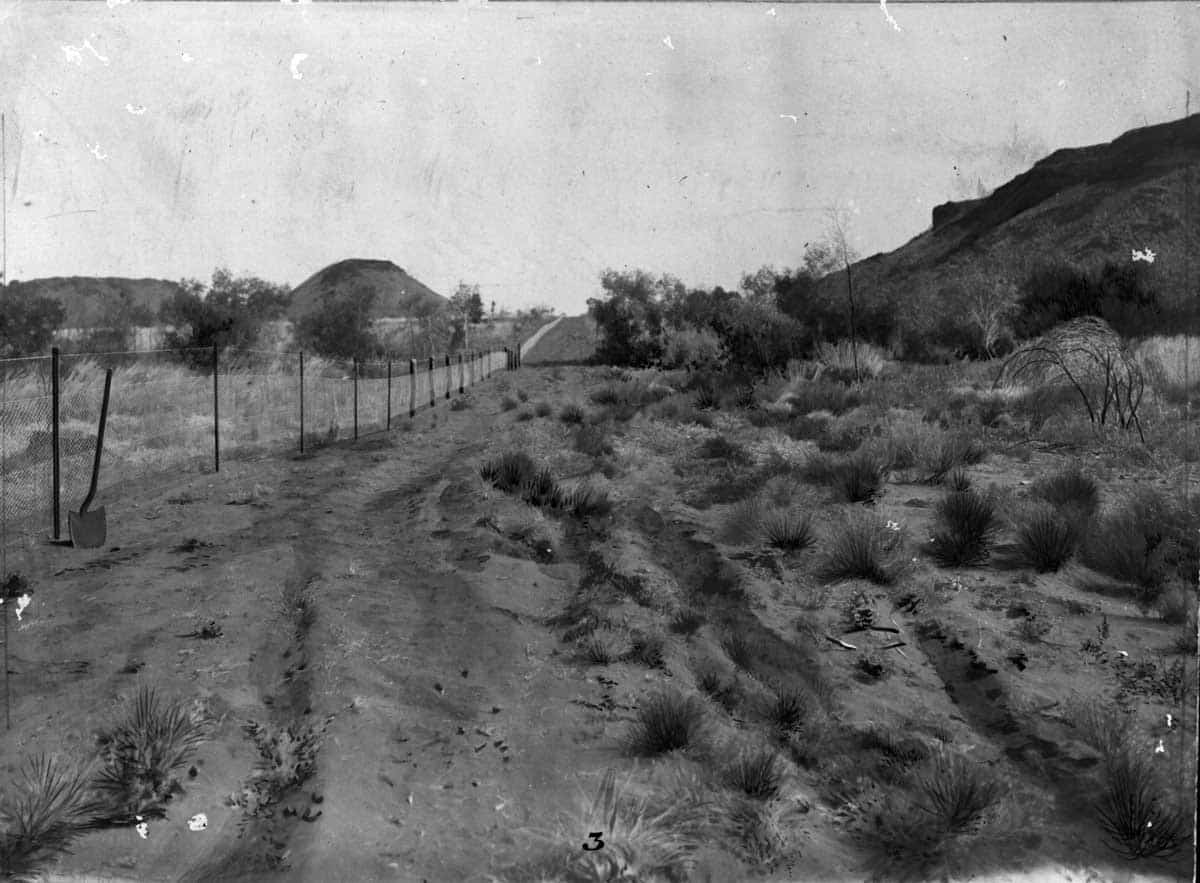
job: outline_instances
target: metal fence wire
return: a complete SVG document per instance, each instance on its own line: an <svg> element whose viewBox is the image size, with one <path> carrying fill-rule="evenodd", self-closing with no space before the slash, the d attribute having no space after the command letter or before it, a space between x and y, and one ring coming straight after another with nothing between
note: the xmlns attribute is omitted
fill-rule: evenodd
<svg viewBox="0 0 1200 883"><path fill-rule="evenodd" d="M58 451L58 528L65 531L66 510L76 508L90 487L106 369L113 371L99 487L184 467L219 466L220 458L267 454L387 431L414 412L440 403L501 370L518 366L520 358L506 351L456 355L436 360L358 362L327 359L299 353L205 348L94 354L68 354L0 360L0 520L9 538L54 532L56 524L54 465L54 367L57 359Z"/></svg>

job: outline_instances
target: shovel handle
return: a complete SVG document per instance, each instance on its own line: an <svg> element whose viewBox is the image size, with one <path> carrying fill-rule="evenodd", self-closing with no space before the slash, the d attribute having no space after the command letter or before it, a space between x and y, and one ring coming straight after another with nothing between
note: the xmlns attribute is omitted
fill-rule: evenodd
<svg viewBox="0 0 1200 883"><path fill-rule="evenodd" d="M105 383L95 453L93 471L89 491L80 508L80 514L86 512L96 493L102 453L113 369L106 369Z"/></svg>

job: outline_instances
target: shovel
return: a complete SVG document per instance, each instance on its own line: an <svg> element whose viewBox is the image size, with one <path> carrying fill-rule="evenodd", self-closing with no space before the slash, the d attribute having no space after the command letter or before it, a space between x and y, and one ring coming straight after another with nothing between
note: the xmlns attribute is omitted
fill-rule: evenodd
<svg viewBox="0 0 1200 883"><path fill-rule="evenodd" d="M107 369L95 452L94 465L89 492L80 507L80 512L68 512L69 532L73 546L79 548L97 548L104 544L106 537L106 509L102 507L89 512L88 507L96 493L102 454L112 375L112 369Z"/></svg>

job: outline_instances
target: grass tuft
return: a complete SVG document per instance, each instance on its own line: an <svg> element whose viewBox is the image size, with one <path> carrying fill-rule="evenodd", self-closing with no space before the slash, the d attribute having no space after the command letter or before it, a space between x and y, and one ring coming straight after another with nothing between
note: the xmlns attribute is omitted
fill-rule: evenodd
<svg viewBox="0 0 1200 883"><path fill-rule="evenodd" d="M789 552L800 551L811 547L815 542L815 536L811 514L788 509L775 509L767 512L760 518L759 524L764 540L771 546Z"/></svg>
<svg viewBox="0 0 1200 883"><path fill-rule="evenodd" d="M849 579L866 579L881 585L891 584L898 573L898 554L902 541L900 533L889 529L877 517L865 512L855 514L844 522L827 545L818 574L828 582Z"/></svg>
<svg viewBox="0 0 1200 883"><path fill-rule="evenodd" d="M1030 490L1032 495L1045 501L1058 509L1070 508L1090 518L1097 512L1100 502L1100 494L1099 487L1095 479L1084 473L1077 465L1056 474L1037 481Z"/></svg>
<svg viewBox="0 0 1200 883"><path fill-rule="evenodd" d="M770 800L778 794L782 783L784 769L779 754L772 749L761 747L752 750L741 752L727 768L724 774L726 784L748 797L759 800Z"/></svg>
<svg viewBox="0 0 1200 883"><path fill-rule="evenodd" d="M836 473L835 485L844 501L852 503L871 503L880 495L884 479L885 466L876 455L868 451L860 451L840 462Z"/></svg>
<svg viewBox="0 0 1200 883"><path fill-rule="evenodd" d="M974 566L988 559L998 524L995 501L991 497L970 491L948 493L938 504L936 511L938 526L934 533L931 553L938 564L944 567Z"/></svg>
<svg viewBox="0 0 1200 883"><path fill-rule="evenodd" d="M564 424L571 425L581 425L585 422L586 414L584 408L580 405L576 403L569 403L561 407L559 414L559 418Z"/></svg>
<svg viewBox="0 0 1200 883"><path fill-rule="evenodd" d="M650 668L662 668L665 663L666 639L663 634L656 632L634 634L627 658L631 661L636 662Z"/></svg>
<svg viewBox="0 0 1200 883"><path fill-rule="evenodd" d="M703 704L694 696L686 696L675 690L666 690L649 695L639 706L636 718L626 738L626 749L632 754L640 756L656 756L672 751L685 749L697 745L705 734L705 717Z"/></svg>
<svg viewBox="0 0 1200 883"><path fill-rule="evenodd" d="M957 754L942 749L914 775L917 797L915 806L926 814L934 832L944 835L952 835L963 831L980 822L987 811L997 804L1002 794L1001 785L980 766Z"/></svg>
<svg viewBox="0 0 1200 883"><path fill-rule="evenodd" d="M1107 763L1106 783L1095 806L1097 818L1106 836L1105 845L1122 857L1129 859L1143 859L1157 857L1171 857L1177 854L1187 838L1187 827L1183 808L1172 803L1164 796L1173 792L1156 772L1152 758L1126 748Z"/></svg>
<svg viewBox="0 0 1200 883"><path fill-rule="evenodd" d="M550 416L553 412L553 407L548 402L540 401L535 405L534 412L537 417L542 418Z"/></svg>
<svg viewBox="0 0 1200 883"><path fill-rule="evenodd" d="M775 730L782 735L801 731L812 716L815 705L815 698L805 690L793 687L782 687L773 691L766 708L768 719Z"/></svg>
<svg viewBox="0 0 1200 883"><path fill-rule="evenodd" d="M526 453L518 451L505 453L484 463L480 468L480 474L483 479L490 482L499 490L510 493L517 491L537 473L536 463Z"/></svg>
<svg viewBox="0 0 1200 883"><path fill-rule="evenodd" d="M1018 558L1023 564L1034 568L1038 573L1056 572L1074 556L1079 543L1079 531L1061 511L1048 505L1035 506L1027 513L1016 531L1016 545Z"/></svg>

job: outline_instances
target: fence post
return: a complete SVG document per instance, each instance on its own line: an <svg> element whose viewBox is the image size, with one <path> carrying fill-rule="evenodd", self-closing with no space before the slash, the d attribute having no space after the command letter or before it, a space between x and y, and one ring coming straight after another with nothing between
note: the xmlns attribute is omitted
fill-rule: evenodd
<svg viewBox="0 0 1200 883"><path fill-rule="evenodd" d="M410 390L409 413L410 420L415 417L416 405L416 360L410 358L409 362L410 374Z"/></svg>
<svg viewBox="0 0 1200 883"><path fill-rule="evenodd" d="M434 358L430 355L428 358L428 369L430 392L430 404L431 408L436 406L436 399L434 377Z"/></svg>
<svg viewBox="0 0 1200 883"><path fill-rule="evenodd" d="M213 342L212 349L213 391L213 433L214 455L214 471L219 473L220 461L219 424L219 389L218 384L219 360L217 343Z"/></svg>
<svg viewBox="0 0 1200 883"><path fill-rule="evenodd" d="M303 454L305 449L305 419L304 396L304 354L302 350L299 354L299 408L300 430L300 453Z"/></svg>
<svg viewBox="0 0 1200 883"><path fill-rule="evenodd" d="M445 356L446 382L446 388L445 397L447 400L451 398L452 374L451 363L451 358L448 352Z"/></svg>
<svg viewBox="0 0 1200 883"><path fill-rule="evenodd" d="M58 541L61 536L61 484L60 461L60 350L56 346L52 350L51 368L52 380L52 403L51 426L53 498L52 502L53 518L53 538Z"/></svg>
<svg viewBox="0 0 1200 883"><path fill-rule="evenodd" d="M392 418L392 363L390 359L387 362L387 409L386 427L389 432Z"/></svg>
<svg viewBox="0 0 1200 883"><path fill-rule="evenodd" d="M463 355L460 351L458 355L459 377L459 393L461 396L464 392L465 386L465 372Z"/></svg>
<svg viewBox="0 0 1200 883"><path fill-rule="evenodd" d="M358 439L358 381L359 365L357 357L354 357L352 361L353 379L353 412L354 430L353 437L356 442Z"/></svg>

